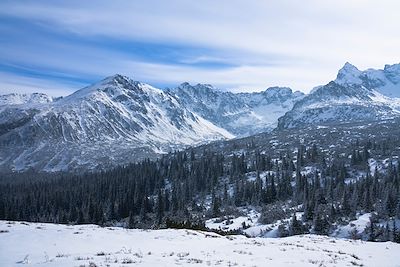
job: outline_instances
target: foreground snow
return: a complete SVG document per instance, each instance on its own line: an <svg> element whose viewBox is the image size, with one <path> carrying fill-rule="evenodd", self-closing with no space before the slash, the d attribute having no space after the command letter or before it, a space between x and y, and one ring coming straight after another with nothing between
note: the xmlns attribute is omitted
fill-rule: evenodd
<svg viewBox="0 0 400 267"><path fill-rule="evenodd" d="M194 265L201 266L305 266L400 266L398 259L400 251L400 245L389 242L385 243L373 243L338 239L320 236L306 235L279 239L257 238L248 238L241 236L229 236L225 237L212 233L189 230L130 230L119 228L103 228L93 225L73 226L50 224L0 221L0 266L19 266L24 263L30 266L129 266L133 265L148 266L173 266L177 265L186 266Z"/></svg>

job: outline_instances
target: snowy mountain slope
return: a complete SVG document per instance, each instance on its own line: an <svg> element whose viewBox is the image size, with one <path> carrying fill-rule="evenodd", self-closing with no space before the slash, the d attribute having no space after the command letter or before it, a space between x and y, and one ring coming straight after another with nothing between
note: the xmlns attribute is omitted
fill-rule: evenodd
<svg viewBox="0 0 400 267"><path fill-rule="evenodd" d="M1 95L0 96L0 106L9 105L31 104L33 104L48 103L53 101L53 98L45 94L39 93L27 94L23 94L11 93L13 94Z"/></svg>
<svg viewBox="0 0 400 267"><path fill-rule="evenodd" d="M275 239L263 238L247 238L243 236L221 236L213 233L190 230L149 230L127 229L113 227L103 228L93 225L78 225L74 226L50 224L0 221L0 265L5 266L18 266L22 264L29 266L122 266L128 265L151 266L209 266L213 265L228 266L329 266L399 266L398 260L399 244L389 242L379 243L339 239L322 236L306 235Z"/></svg>
<svg viewBox="0 0 400 267"><path fill-rule="evenodd" d="M361 71L353 65L347 62L339 71L335 82L341 85L359 85L364 87L370 90L375 90L389 97L400 97L400 63L391 65L385 65L384 69L368 69L364 71Z"/></svg>
<svg viewBox="0 0 400 267"><path fill-rule="evenodd" d="M309 123L336 123L358 121L375 121L399 116L400 98L400 64L387 65L382 69L369 69L362 72L348 62L339 71L334 81L324 86L319 86L314 89L306 96L299 92L292 92L291 88L277 87L268 88L265 92L253 93L242 93L236 94L217 90L211 86L199 84L194 86L186 83L172 90L187 107L217 125L239 136L246 136L271 130L279 124L279 128L295 127Z"/></svg>
<svg viewBox="0 0 400 267"><path fill-rule="evenodd" d="M251 107L253 114L259 119L251 124L256 130L252 132L254 133L265 132L265 129L273 129L277 126L278 122L278 118L284 115L287 111L291 110L295 103L300 100L304 97L304 93L297 91L293 92L290 88L284 87L271 87L266 90L262 92L254 93L243 93L238 95L243 98L246 104Z"/></svg>
<svg viewBox="0 0 400 267"><path fill-rule="evenodd" d="M290 110L295 102L303 97L303 93L297 92L292 92L291 88L275 87L269 88L265 91L257 93L240 93L236 94L229 92L223 92L209 85L198 84L193 86L188 83L183 83L178 87L170 90L170 92L178 96L179 100L183 102L188 109L199 114L203 117L217 125L239 136L246 136L261 132L269 131L276 127L278 118Z"/></svg>
<svg viewBox="0 0 400 267"><path fill-rule="evenodd" d="M64 98L54 99L43 94L11 94L0 97L0 169L15 170L24 170L31 168L49 171L82 168L93 169L99 166L112 166L117 162L122 164L141 159L188 145L193 145L235 136L244 137L263 132L269 132L277 126L279 129L305 126L309 124L317 124L379 121L400 116L400 98L390 97L397 94L400 77L399 65L386 65L383 70L372 70L361 71L347 62L339 72L335 81L315 88L308 95L283 87L272 87L262 92L252 93L238 93L224 92L205 84L192 85L185 83L176 88L163 91L146 84L133 81L126 77L115 75Z"/></svg>
<svg viewBox="0 0 400 267"><path fill-rule="evenodd" d="M309 124L322 123L331 123L358 122L363 121L368 122L389 119L400 116L400 98L392 98L383 94L378 91L389 87L382 86L378 87L377 79L374 83L371 79L366 79L366 74L371 75L376 70L369 70L365 72L361 72L355 67L347 63L339 72L336 80L331 82L326 85L315 88L312 92L296 103L291 111L287 112L283 117L279 118L278 128L290 128L302 126Z"/></svg>
<svg viewBox="0 0 400 267"><path fill-rule="evenodd" d="M149 85L134 81L124 76L116 75L105 79L100 82L80 90L71 95L54 102L49 102L38 105L5 105L0 113L0 143L3 148L0 153L0 166L5 169L22 170L29 168L50 171L65 170L82 167L91 169L100 166L108 166L118 163L125 163L183 146L197 144L209 141L234 137L229 132L216 126L186 109L171 95Z"/></svg>

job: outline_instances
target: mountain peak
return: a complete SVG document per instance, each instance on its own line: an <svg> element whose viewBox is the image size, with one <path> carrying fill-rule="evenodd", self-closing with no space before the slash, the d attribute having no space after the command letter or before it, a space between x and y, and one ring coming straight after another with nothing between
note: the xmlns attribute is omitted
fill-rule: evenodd
<svg viewBox="0 0 400 267"><path fill-rule="evenodd" d="M275 87L270 87L265 90L264 93L271 94L290 94L292 93L292 89L288 87L284 87L274 86Z"/></svg>
<svg viewBox="0 0 400 267"><path fill-rule="evenodd" d="M347 61L348 62L345 62L344 66L341 68L349 68L358 70L358 68L354 65Z"/></svg>
<svg viewBox="0 0 400 267"><path fill-rule="evenodd" d="M184 88L199 89L206 89L219 90L217 89L213 86L211 84L207 84L197 83L196 85L192 85L188 82L185 82L179 85L180 88Z"/></svg>
<svg viewBox="0 0 400 267"><path fill-rule="evenodd" d="M215 89L216 91L216 89L213 85L209 84L205 84L199 83L195 86L197 87L204 88Z"/></svg>
<svg viewBox="0 0 400 267"><path fill-rule="evenodd" d="M343 67L339 70L339 73L359 73L360 71L357 67L352 64L348 62L346 62Z"/></svg>
<svg viewBox="0 0 400 267"><path fill-rule="evenodd" d="M159 89L138 81L134 81L130 78L126 76L117 74L111 76L107 77L102 80L91 85L81 89L63 99L62 103L73 101L77 99L86 99L88 98L93 99L118 98L122 99L129 98L145 97L147 100L150 95L161 95L163 91Z"/></svg>
<svg viewBox="0 0 400 267"><path fill-rule="evenodd" d="M129 77L119 74L114 74L114 75L107 77L102 80L98 83L96 84L115 84L127 82L131 82L132 81Z"/></svg>
<svg viewBox="0 0 400 267"><path fill-rule="evenodd" d="M396 64L390 65L385 65L384 70L385 76L394 84L400 84L400 63Z"/></svg>
<svg viewBox="0 0 400 267"><path fill-rule="evenodd" d="M346 62L342 68L339 71L337 75L336 82L340 84L357 84L361 83L361 81L359 77L362 73L358 68L348 62Z"/></svg>
<svg viewBox="0 0 400 267"><path fill-rule="evenodd" d="M179 87L191 87L191 84L188 82L185 82L181 83Z"/></svg>
<svg viewBox="0 0 400 267"><path fill-rule="evenodd" d="M384 67L385 72L387 70L398 70L400 73L400 63L396 63L398 64L391 64L393 65L388 64L387 63Z"/></svg>

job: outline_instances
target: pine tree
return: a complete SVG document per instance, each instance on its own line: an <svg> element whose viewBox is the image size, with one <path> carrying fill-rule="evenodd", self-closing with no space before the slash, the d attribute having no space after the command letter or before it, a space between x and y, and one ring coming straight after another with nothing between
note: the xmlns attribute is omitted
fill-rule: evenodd
<svg viewBox="0 0 400 267"><path fill-rule="evenodd" d="M134 217L132 212L130 212L129 215L128 224L128 228L133 229L135 226L135 222Z"/></svg>
<svg viewBox="0 0 400 267"><path fill-rule="evenodd" d="M157 219L159 226L162 222L162 220L164 216L164 211L165 207L164 206L164 202L163 200L164 198L162 194L161 189L159 189L158 194L157 211Z"/></svg>
<svg viewBox="0 0 400 267"><path fill-rule="evenodd" d="M368 232L369 232L369 237L368 241L376 241L376 228L375 223L372 217L372 216L371 214L370 220Z"/></svg>
<svg viewBox="0 0 400 267"><path fill-rule="evenodd" d="M144 197L142 201L140 212L140 218L141 222L145 222L147 219L147 197Z"/></svg>
<svg viewBox="0 0 400 267"><path fill-rule="evenodd" d="M394 217L396 213L397 204L397 200L393 191L394 190L388 189L388 192L386 198L385 208L388 216L390 217Z"/></svg>
<svg viewBox="0 0 400 267"><path fill-rule="evenodd" d="M275 201L277 197L277 193L274 177L274 175L272 175L270 181L271 181L270 183L269 192L270 202L274 202Z"/></svg>
<svg viewBox="0 0 400 267"><path fill-rule="evenodd" d="M390 233L389 222L387 222L385 227L384 230L383 237L383 241L390 241Z"/></svg>
<svg viewBox="0 0 400 267"><path fill-rule="evenodd" d="M321 211L318 211L315 216L313 227L314 233L321 235L328 235L329 231L330 225L325 215L323 215Z"/></svg>
<svg viewBox="0 0 400 267"><path fill-rule="evenodd" d="M290 222L289 229L289 234L292 235L296 235L303 234L304 232L304 227L302 223L298 220L297 219L296 215L295 213L292 217L291 224Z"/></svg>
<svg viewBox="0 0 400 267"><path fill-rule="evenodd" d="M393 235L392 233L393 238L392 240L393 242L400 243L400 233L397 228L396 223L395 219L394 221L393 219Z"/></svg>
<svg viewBox="0 0 400 267"><path fill-rule="evenodd" d="M215 194L215 192L212 197L212 213L214 217L218 217L220 214L221 213L220 208L220 203L219 199Z"/></svg>

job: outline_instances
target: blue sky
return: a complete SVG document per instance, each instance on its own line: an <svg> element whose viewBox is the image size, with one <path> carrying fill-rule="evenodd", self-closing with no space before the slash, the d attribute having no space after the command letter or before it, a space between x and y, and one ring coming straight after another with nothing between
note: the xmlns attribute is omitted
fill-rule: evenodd
<svg viewBox="0 0 400 267"><path fill-rule="evenodd" d="M371 67L381 68L386 64L398 63L400 56L399 14L400 6L396 1L341 0L275 1L238 0L203 1L173 0L167 1L155 0L139 1L15 1L1 0L0 5L0 93L20 92L25 93L40 91L56 96L65 95L107 76L119 73L162 88L175 86L186 81L193 83L208 83L225 90L238 91L259 91L275 85L286 86L307 92L314 87L334 79L338 70L347 60L362 69Z"/></svg>

